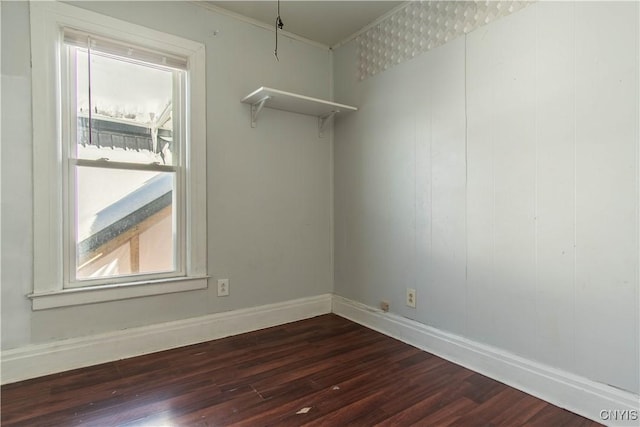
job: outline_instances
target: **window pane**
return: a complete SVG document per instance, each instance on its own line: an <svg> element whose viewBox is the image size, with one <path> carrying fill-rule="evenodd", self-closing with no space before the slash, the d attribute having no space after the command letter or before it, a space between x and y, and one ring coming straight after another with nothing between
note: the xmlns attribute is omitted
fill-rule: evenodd
<svg viewBox="0 0 640 427"><path fill-rule="evenodd" d="M181 72L133 62L105 55L92 51L90 68L88 61L89 55L86 49L69 47L71 53L75 53L76 63L77 150L77 159L106 159L120 162L174 164L175 151L173 141L173 108L175 102L173 98L173 74Z"/></svg>
<svg viewBox="0 0 640 427"><path fill-rule="evenodd" d="M171 172L156 172L106 169L90 167L76 167L77 186L76 207L76 278L80 280L138 274L176 271L176 234L173 209L175 193L175 174Z"/></svg>

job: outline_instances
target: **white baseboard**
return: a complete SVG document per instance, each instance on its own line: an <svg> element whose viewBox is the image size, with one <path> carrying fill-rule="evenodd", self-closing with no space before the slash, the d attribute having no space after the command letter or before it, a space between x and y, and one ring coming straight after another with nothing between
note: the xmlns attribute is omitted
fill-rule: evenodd
<svg viewBox="0 0 640 427"><path fill-rule="evenodd" d="M31 345L5 351L1 353L1 383L5 384L50 374L178 347L207 341L300 320L331 312L331 294L321 295L251 308L237 310L199 317L89 336L36 345Z"/></svg>
<svg viewBox="0 0 640 427"><path fill-rule="evenodd" d="M477 372L575 413L604 424L619 426L638 426L640 396L517 356L500 349L486 345L430 327L412 320L376 309L342 297L333 295L332 311L336 314ZM605 420L600 416L603 409L612 411L604 414ZM618 417L619 421L613 420Z"/></svg>
<svg viewBox="0 0 640 427"><path fill-rule="evenodd" d="M373 308L339 296L327 294L318 296L154 325L30 346L3 351L1 355L1 383L5 384L59 372L221 338L333 312L341 316L461 365L558 406L601 423L620 426L637 425L637 421L616 422L612 419L602 420L601 410L610 410L610 416L634 413L638 415L640 396L526 359L486 345L424 325L418 322Z"/></svg>

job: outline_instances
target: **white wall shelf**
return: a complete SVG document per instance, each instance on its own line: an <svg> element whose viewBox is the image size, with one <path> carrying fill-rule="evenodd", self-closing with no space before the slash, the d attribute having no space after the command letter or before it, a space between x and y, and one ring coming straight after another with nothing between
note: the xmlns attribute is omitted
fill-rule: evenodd
<svg viewBox="0 0 640 427"><path fill-rule="evenodd" d="M263 107L271 108L296 113L315 116L318 117L318 122L319 136L322 137L327 123L335 114L348 112L357 111L356 107L351 106L297 94L266 87L261 87L242 99L241 102L246 103L251 105L251 127L256 127L257 119Z"/></svg>

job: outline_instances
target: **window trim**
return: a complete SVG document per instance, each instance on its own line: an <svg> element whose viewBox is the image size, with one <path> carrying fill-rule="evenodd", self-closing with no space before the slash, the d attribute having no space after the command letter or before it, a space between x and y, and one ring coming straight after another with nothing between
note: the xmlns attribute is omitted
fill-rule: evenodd
<svg viewBox="0 0 640 427"><path fill-rule="evenodd" d="M33 293L29 294L34 310L176 292L184 290L203 289L207 287L206 251L206 101L205 48L203 44L59 2L32 2L30 3L31 19L33 151L34 219L33 237L34 243ZM188 58L186 105L190 115L185 131L188 143L184 155L185 177L186 217L181 226L185 227L184 258L185 276L135 282L72 288L64 288L64 266L69 260L63 249L71 237L64 235L64 193L63 170L67 159L63 156L62 127L62 109L66 107L62 93L60 70L62 34L64 26L100 35L118 34L118 38L134 44Z"/></svg>

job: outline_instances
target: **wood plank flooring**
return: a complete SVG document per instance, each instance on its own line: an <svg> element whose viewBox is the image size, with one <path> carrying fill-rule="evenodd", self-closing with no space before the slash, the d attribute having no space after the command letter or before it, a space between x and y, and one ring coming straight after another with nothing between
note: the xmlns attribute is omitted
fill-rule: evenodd
<svg viewBox="0 0 640 427"><path fill-rule="evenodd" d="M374 426L594 426L598 424L430 354L334 315L323 315L315 318L228 338L48 376L1 387L1 426L162 426L166 425L185 426Z"/></svg>

